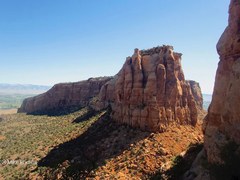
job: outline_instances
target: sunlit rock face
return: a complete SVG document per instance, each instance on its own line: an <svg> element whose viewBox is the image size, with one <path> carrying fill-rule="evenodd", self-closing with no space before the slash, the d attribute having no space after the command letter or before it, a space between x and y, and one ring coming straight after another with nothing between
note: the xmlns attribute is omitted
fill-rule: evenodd
<svg viewBox="0 0 240 180"><path fill-rule="evenodd" d="M212 101L206 118L205 139L204 146L207 153L208 161L212 163L221 163L222 161L220 154L221 151L226 144L232 141L239 145L240 143L240 0L231 0L229 11L229 20L228 25L221 37L217 45L217 49L220 59L217 70L214 89Z"/></svg>
<svg viewBox="0 0 240 180"><path fill-rule="evenodd" d="M191 80L187 80L187 81L190 85L191 89L191 91L196 102L198 106L198 107L200 110L203 109L203 97L200 85L195 81Z"/></svg>
<svg viewBox="0 0 240 180"><path fill-rule="evenodd" d="M192 90L197 89L196 84L185 81L184 74L181 65L181 54L174 52L172 46L163 46L141 51L135 48L133 56L127 58L120 72L110 81L105 84L100 91L98 107L100 109L104 107L110 106L112 110L111 117L115 121L145 130L155 132L161 132L166 130L169 125L173 123L180 124L189 124L194 126L197 122L198 112L198 108L202 109L202 98L199 99L200 102L196 102ZM193 91L197 94L202 92L198 90L199 92Z"/></svg>
<svg viewBox="0 0 240 180"><path fill-rule="evenodd" d="M98 94L101 88L105 83L111 79L111 77L101 77L97 78L91 78L85 81L83 81L72 83L62 83L54 85L50 90L45 93L42 94L37 96L25 99L22 104L18 111L19 112L43 114L47 113L53 110L55 111L62 110L70 108L76 108L86 106L88 105L90 100Z"/></svg>

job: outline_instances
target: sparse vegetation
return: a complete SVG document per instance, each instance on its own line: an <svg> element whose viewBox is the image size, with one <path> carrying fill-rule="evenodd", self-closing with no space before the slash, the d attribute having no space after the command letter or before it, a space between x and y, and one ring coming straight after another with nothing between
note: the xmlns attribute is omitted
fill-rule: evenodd
<svg viewBox="0 0 240 180"><path fill-rule="evenodd" d="M27 94L0 94L0 109L12 109L19 108L23 100L28 97L34 96L35 95Z"/></svg>
<svg viewBox="0 0 240 180"><path fill-rule="evenodd" d="M171 162L171 166L166 172L162 172L162 170L157 171L151 178L151 180L163 179L180 180L182 179L185 172L190 169L191 166L194 160L198 153L202 150L203 146L203 144L201 143L197 143L195 144L190 144L186 151L186 153L182 156L183 155L178 155L174 157L173 156Z"/></svg>
<svg viewBox="0 0 240 180"><path fill-rule="evenodd" d="M163 173L159 170L163 164L186 149L189 144L196 142L197 137L202 137L200 126L194 128L190 126L171 127L168 132L162 133L151 133L132 128L126 125L120 125L111 120L109 116L109 111L95 112L88 108L83 108L76 112L61 116L31 115L22 114L4 115L0 123L0 153L1 161L6 160L22 161L26 162L30 160L30 164L19 164L4 165L0 167L0 178L11 179L32 179L36 178L43 179L69 179L80 178L80 179L101 177L99 178L113 178L117 179L122 178L128 179L141 178L150 179L156 172L160 172L158 177ZM193 137L188 136L189 132L193 134Z"/></svg>
<svg viewBox="0 0 240 180"><path fill-rule="evenodd" d="M85 108L79 111L68 115L62 116L51 117L47 116L35 116L22 114L8 115L1 117L4 118L0 122L0 161L2 165L0 167L0 174L4 177L10 179L24 179L28 178L28 174L32 171L37 168L37 162L46 155L53 147L57 146L62 143L75 137L85 131L96 119L91 119L78 123L72 123L72 121L88 112L89 111ZM21 164L19 162L28 162L29 160L29 165ZM17 164L9 164L9 161L15 161ZM38 171L44 171L44 168L42 168Z"/></svg>

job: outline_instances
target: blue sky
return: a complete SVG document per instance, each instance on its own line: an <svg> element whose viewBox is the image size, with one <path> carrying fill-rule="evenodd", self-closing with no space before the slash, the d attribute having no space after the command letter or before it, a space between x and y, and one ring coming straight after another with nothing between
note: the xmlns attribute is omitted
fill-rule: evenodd
<svg viewBox="0 0 240 180"><path fill-rule="evenodd" d="M69 82L82 80L92 77L114 75L120 70L127 56L132 55L134 48L145 49L164 44L174 45L175 51L183 53L182 64L186 79L193 79L199 82L204 93L212 93L217 65L219 60L216 50L216 44L227 24L229 0L201 0L197 1L189 0L116 0L41 0L36 1L30 0L0 0L0 83L7 83L37 84L46 85L51 85L61 82Z"/></svg>

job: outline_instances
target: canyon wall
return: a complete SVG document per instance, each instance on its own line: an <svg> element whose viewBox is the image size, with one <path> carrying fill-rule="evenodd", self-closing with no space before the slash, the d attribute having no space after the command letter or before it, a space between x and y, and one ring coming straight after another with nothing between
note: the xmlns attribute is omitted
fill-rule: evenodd
<svg viewBox="0 0 240 180"><path fill-rule="evenodd" d="M208 161L211 163L223 163L223 160L220 155L222 150L224 146L230 142L234 142L235 144L240 145L240 78L240 0L231 0L229 11L229 20L228 25L221 37L217 45L217 49L220 59L217 70L214 89L212 101L206 119L206 124L204 129L205 135L204 149L206 150L207 154ZM233 154L235 152L230 152Z"/></svg>
<svg viewBox="0 0 240 180"><path fill-rule="evenodd" d="M166 130L169 124L175 123L178 124L189 124L194 126L197 122L198 114L198 109L202 109L202 97L199 85L193 81L185 82L184 74L181 65L181 58L182 54L174 52L172 46L164 46L140 51L136 48L132 57L127 57L126 61L120 71L112 80L107 82L102 88L99 96L98 109L109 106L111 107L112 111L111 115L112 119L120 123L127 124L134 127L140 128L144 130L156 132L161 132Z"/></svg>
<svg viewBox="0 0 240 180"><path fill-rule="evenodd" d="M75 107L80 107L87 106L90 100L91 99L98 94L101 88L105 83L111 79L111 77L100 77L98 78L91 78L85 81L83 81L72 83L62 83L54 85L50 90L45 93L42 94L34 97L28 98L24 100L21 106L18 110L18 112L33 113L45 114L45 113L53 110L64 109Z"/></svg>
<svg viewBox="0 0 240 180"><path fill-rule="evenodd" d="M201 110L203 107L203 98L201 90L199 83L198 83L195 81L191 80L187 80L187 83L189 83L193 97L194 97L195 101L197 104L199 109Z"/></svg>

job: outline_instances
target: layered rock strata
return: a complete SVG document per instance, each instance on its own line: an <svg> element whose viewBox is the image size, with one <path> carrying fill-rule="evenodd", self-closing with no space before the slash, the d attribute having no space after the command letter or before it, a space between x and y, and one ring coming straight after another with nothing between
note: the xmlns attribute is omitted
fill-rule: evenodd
<svg viewBox="0 0 240 180"><path fill-rule="evenodd" d="M87 106L90 100L91 99L98 94L101 88L105 83L111 79L111 77L101 77L99 78L91 78L85 81L83 81L72 83L62 83L54 85L50 90L45 93L42 94L34 97L28 98L24 100L21 106L18 110L18 112L33 113L38 113L43 114L52 110L64 109L74 107L78 107Z"/></svg>
<svg viewBox="0 0 240 180"><path fill-rule="evenodd" d="M229 11L229 18L228 25L221 37L217 45L217 49L220 59L217 70L214 89L212 101L210 106L208 112L206 119L205 138L204 147L207 153L207 158L210 163L224 163L220 155L220 154L224 146L230 142L233 142L240 146L240 92L239 94L240 86L240 0L231 0Z"/></svg>
<svg viewBox="0 0 240 180"><path fill-rule="evenodd" d="M127 57L126 61L118 74L110 81L105 84L100 91L98 108L110 106L112 110L111 116L113 120L122 123L145 130L156 132L161 132L166 130L169 124L173 123L182 124L189 124L194 126L197 122L197 118L198 114L197 109L202 107L202 99L198 98L200 102L196 104L195 95L200 96L194 85L192 89L191 87L193 83L185 81L183 71L181 65L181 58L182 54L174 52L172 46L164 46L140 51L136 48L132 57Z"/></svg>

